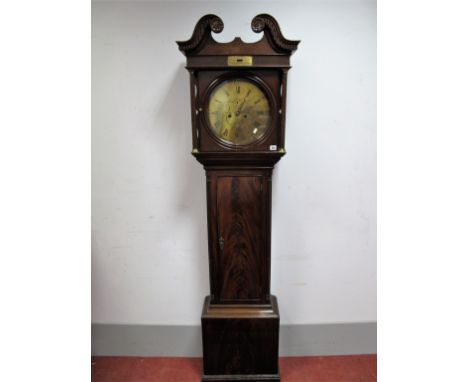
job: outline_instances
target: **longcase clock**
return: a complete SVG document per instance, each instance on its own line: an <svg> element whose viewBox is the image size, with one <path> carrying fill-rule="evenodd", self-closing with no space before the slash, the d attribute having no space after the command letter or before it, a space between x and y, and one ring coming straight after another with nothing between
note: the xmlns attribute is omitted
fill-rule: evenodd
<svg viewBox="0 0 468 382"><path fill-rule="evenodd" d="M299 42L285 39L276 20L271 15L259 14L252 21L252 30L257 33L263 32L263 37L255 43L245 43L238 37L229 43L219 43L213 39L212 32L219 33L223 28L223 21L215 15L207 15L198 20L190 40L178 42L179 48L187 58L187 69L190 74L190 83L193 155L203 165L206 172L210 283L210 295L205 298L202 312L203 372L202 381L280 381L278 365L279 313L276 297L270 294L270 265L272 172L275 164L285 153L285 123L287 80L291 54L296 50Z"/></svg>

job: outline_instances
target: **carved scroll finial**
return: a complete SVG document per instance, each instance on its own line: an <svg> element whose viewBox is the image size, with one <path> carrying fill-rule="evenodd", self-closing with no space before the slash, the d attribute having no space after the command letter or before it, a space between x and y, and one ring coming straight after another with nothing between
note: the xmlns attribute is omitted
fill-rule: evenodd
<svg viewBox="0 0 468 382"><path fill-rule="evenodd" d="M252 19L251 28L255 33L259 33L263 31L269 40L273 48L277 51L287 53L291 53L296 50L298 45L300 41L286 39L282 34L278 23L271 15L265 14L259 14Z"/></svg>
<svg viewBox="0 0 468 382"><path fill-rule="evenodd" d="M196 51L203 46L207 39L211 38L211 32L219 33L223 30L224 26L223 21L217 15L209 14L202 17L197 23L195 27L192 35L190 39L185 41L178 41L179 48L184 54L191 53Z"/></svg>

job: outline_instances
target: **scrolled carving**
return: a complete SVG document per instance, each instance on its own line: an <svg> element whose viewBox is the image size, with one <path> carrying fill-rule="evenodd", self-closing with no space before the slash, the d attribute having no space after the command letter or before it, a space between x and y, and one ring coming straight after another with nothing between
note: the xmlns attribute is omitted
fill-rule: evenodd
<svg viewBox="0 0 468 382"><path fill-rule="evenodd" d="M256 33L259 33L264 30L265 24L265 19L258 16L256 16L252 21L251 26L252 30Z"/></svg>
<svg viewBox="0 0 468 382"><path fill-rule="evenodd" d="M251 25L252 30L256 33L264 31L272 46L276 50L280 52L285 52L290 53L296 49L300 41L286 39L282 34L278 23L271 15L265 14L259 14L253 18Z"/></svg>
<svg viewBox="0 0 468 382"><path fill-rule="evenodd" d="M222 21L218 16L212 15L213 17L209 20L211 31L213 31L215 33L220 33L224 29L224 25Z"/></svg>
<svg viewBox="0 0 468 382"><path fill-rule="evenodd" d="M192 53L196 51L203 46L207 39L211 38L211 32L218 33L222 32L224 28L223 22L221 18L217 16L212 14L208 14L199 19L195 27L192 35L190 39L185 41L177 41L180 50L185 54Z"/></svg>

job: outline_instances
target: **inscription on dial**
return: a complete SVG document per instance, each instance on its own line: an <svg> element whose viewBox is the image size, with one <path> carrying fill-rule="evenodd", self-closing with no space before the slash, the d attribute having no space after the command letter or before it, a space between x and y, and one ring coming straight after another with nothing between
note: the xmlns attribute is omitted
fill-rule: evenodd
<svg viewBox="0 0 468 382"><path fill-rule="evenodd" d="M210 96L208 106L208 117L209 127L218 138L229 143L237 145L244 145L252 143L264 136L270 124L270 106L267 98L263 91L254 83L245 79L235 79L224 81L213 90Z"/></svg>

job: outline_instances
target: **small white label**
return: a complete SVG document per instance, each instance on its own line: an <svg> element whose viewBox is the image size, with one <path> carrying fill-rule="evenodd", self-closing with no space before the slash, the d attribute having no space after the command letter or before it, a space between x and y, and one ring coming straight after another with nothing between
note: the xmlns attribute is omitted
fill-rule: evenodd
<svg viewBox="0 0 468 382"><path fill-rule="evenodd" d="M276 151L277 149L277 145L270 145L269 147L270 151Z"/></svg>

